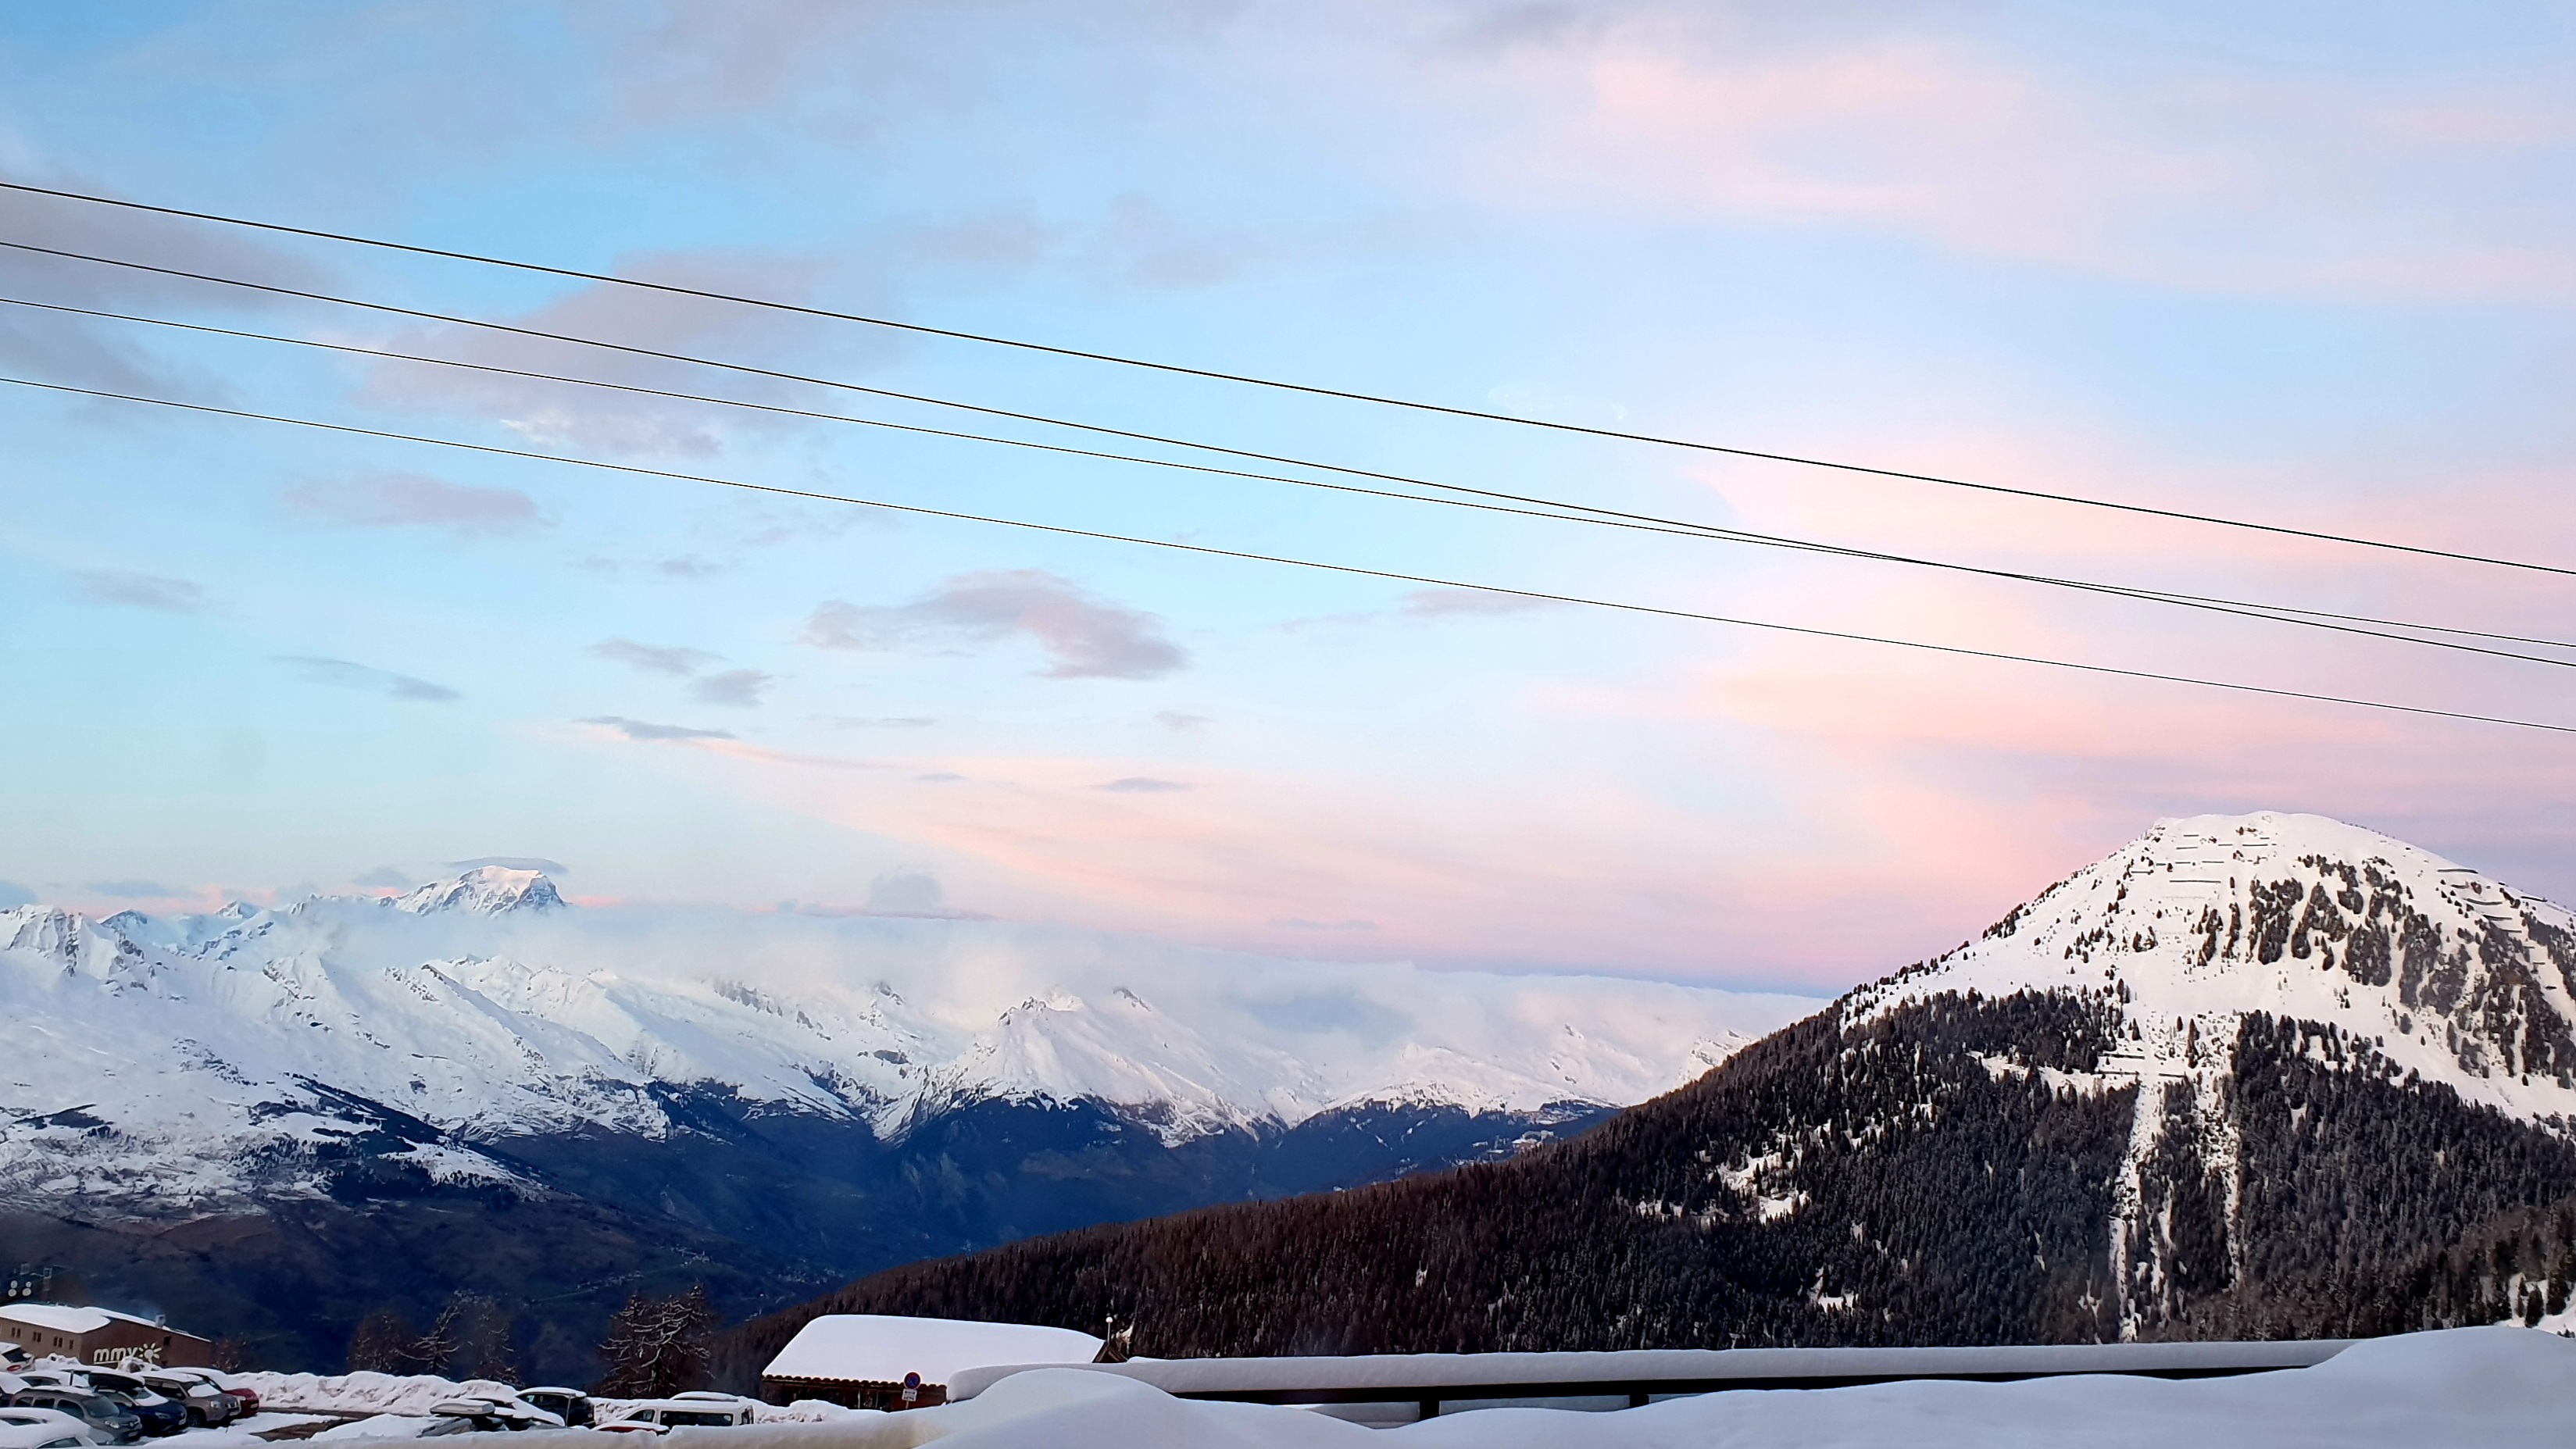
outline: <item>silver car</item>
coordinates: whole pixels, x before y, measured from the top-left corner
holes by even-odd
[[[53,1409],[0,1405],[0,1428],[22,1428],[39,1431],[54,1431],[49,1434],[40,1432],[34,1435],[48,1449],[59,1440],[66,1438],[81,1445],[99,1445],[111,1442],[107,1436],[94,1429],[84,1421]]]
[[[8,1407],[52,1409],[80,1421],[97,1434],[102,1443],[131,1444],[144,1437],[144,1422],[130,1407],[110,1397],[64,1386],[36,1386],[9,1396]]]

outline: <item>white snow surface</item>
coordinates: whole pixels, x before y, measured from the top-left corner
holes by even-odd
[[[2541,1332],[2478,1327],[2365,1341],[2317,1367],[2223,1379],[2176,1381],[2103,1375],[1996,1384],[1921,1381],[1841,1389],[1725,1392],[1612,1412],[1511,1408],[1469,1410],[1394,1429],[1372,1429],[1299,1408],[1179,1400],[1132,1380],[1074,1370],[1036,1370],[1003,1380],[969,1402],[929,1410],[720,1430],[678,1430],[666,1442],[674,1449],[906,1449],[935,1442],[947,1449],[1193,1449],[1221,1444],[1239,1449],[1670,1449],[1674,1446],[1795,1446],[1799,1449],[2065,1449],[2416,1449],[2432,1445],[2536,1445],[2566,1443],[2569,1421],[2565,1387],[2576,1374],[2576,1343]]]
[[[37,905],[0,911],[0,1202],[81,1203],[84,1211],[156,1216],[312,1188],[312,1152],[364,1129],[373,1102],[435,1126],[445,1137],[393,1149],[440,1178],[509,1178],[475,1143],[590,1126],[656,1137],[673,1127],[649,1089],[658,1084],[726,1089],[766,1108],[842,1116],[897,1134],[919,1113],[978,1098],[1094,1098],[1131,1110],[1170,1141],[1377,1100],[1530,1111],[1558,1101],[1629,1105],[1683,1084],[1750,1041],[1823,1005],[1817,1000],[1611,978],[1489,975],[1254,958],[1114,935],[1026,924],[565,904],[542,874],[488,867],[396,897],[318,897],[273,910],[241,903],[204,915],[92,917]]]
[[[380,1414],[368,1418],[350,1421],[332,1426],[312,1436],[316,1440],[386,1439],[416,1438],[439,1421],[427,1416]]]
[[[368,1412],[426,1419],[434,1404],[466,1396],[516,1394],[512,1386],[489,1380],[456,1381],[433,1375],[398,1375],[366,1370],[339,1375],[253,1371],[227,1375],[225,1382],[247,1388],[259,1395],[263,1410],[323,1410],[342,1413]]]
[[[2332,1025],[2396,1065],[2526,1121],[2562,1124],[2576,1116],[2576,1076],[2530,1059],[2530,1038],[2576,1034],[2576,913],[2388,836],[2318,815],[2268,813],[2161,820],[2146,836],[2051,887],[1976,942],[1846,998],[1845,1017],[1853,1023],[1938,992],[1975,990],[1991,998],[2030,988],[2126,992],[2123,1014],[2136,1036],[2104,1063],[2103,1079],[2210,1082],[2225,1071],[2238,1023],[2252,1011]],[[2358,979],[2351,969],[2367,923],[2386,928],[2393,956],[2384,985]],[[2258,888],[2288,901],[2289,930],[2268,947],[2255,933]],[[2430,967],[2409,977],[2396,924],[2413,917],[2428,931]],[[2328,909],[2309,913],[2319,891]]]
[[[14,1324],[66,1334],[85,1334],[97,1331],[119,1321],[151,1327],[161,1326],[151,1320],[134,1315],[95,1307],[23,1302],[0,1305],[0,1332],[6,1332]]]
[[[264,1412],[218,1428],[194,1429],[187,1432],[185,1440],[188,1449],[246,1449],[271,1442],[267,1436],[286,1430],[329,1424],[329,1416]]]
[[[949,1385],[962,1370],[994,1365],[1092,1362],[1104,1341],[1076,1330],[1032,1325],[881,1315],[840,1314],[819,1316],[808,1322],[764,1369],[763,1377],[899,1383],[907,1373],[919,1373],[926,1384]]]

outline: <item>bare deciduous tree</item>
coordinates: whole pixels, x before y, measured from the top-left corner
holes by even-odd
[[[594,1391],[607,1397],[664,1398],[702,1385],[709,1358],[709,1339],[718,1321],[703,1284],[684,1293],[663,1298],[636,1292],[612,1319],[600,1352],[608,1370]]]

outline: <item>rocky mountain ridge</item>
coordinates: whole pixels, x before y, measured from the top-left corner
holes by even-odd
[[[2092,1071],[2050,1072],[2050,1081],[2087,1095],[2135,1087],[2135,1107],[2113,1192],[2108,1247],[2126,1334],[2176,1310],[2175,1184],[2165,1181],[2177,1161],[2221,1204],[2209,1231],[2223,1233],[2245,1209],[2244,1150],[2247,1027],[2259,1024],[2252,1050],[2270,1064],[2284,1042],[2314,1070],[2446,1090],[2462,1101],[2565,1137],[2576,1123],[2576,914],[2400,840],[2320,816],[2266,813],[2160,821],[2142,838],[2045,890],[1970,944],[1853,993],[1838,1008],[1848,1028],[1945,992],[1997,997],[2037,989],[2101,998],[2114,1014],[2113,1038]]]
[[[600,1131],[654,1141],[686,1128],[666,1102],[672,1092],[738,1097],[754,1115],[797,1114],[860,1125],[879,1140],[899,1140],[920,1122],[984,1100],[1103,1104],[1171,1146],[1231,1130],[1286,1130],[1321,1113],[1384,1103],[1507,1115],[1625,1104],[1684,1081],[1794,1013],[1800,1002],[1641,982],[1516,979],[1249,960],[1043,928],[990,924],[569,908],[542,874],[487,867],[390,898],[313,898],[279,910],[236,905],[204,916],[85,915],[33,906],[0,913],[0,1202],[82,1201],[93,1211],[165,1212],[323,1188],[326,1158],[376,1107],[434,1125],[440,1135],[390,1154],[441,1180],[519,1181],[498,1146],[529,1137]]]

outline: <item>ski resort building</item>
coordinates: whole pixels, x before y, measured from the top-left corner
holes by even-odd
[[[137,1356],[165,1366],[212,1366],[213,1343],[196,1335],[185,1333],[153,1320],[100,1308],[22,1302],[0,1306],[0,1341],[13,1341],[36,1357],[60,1355],[87,1364],[114,1365],[128,1356]]]
[[[762,1372],[761,1397],[776,1405],[814,1398],[851,1408],[893,1410],[928,1407],[946,1402],[948,1385],[964,1370],[1006,1365],[1055,1365],[1093,1362],[1104,1340],[1078,1331],[1044,1326],[875,1315],[825,1315],[809,1321]]]

